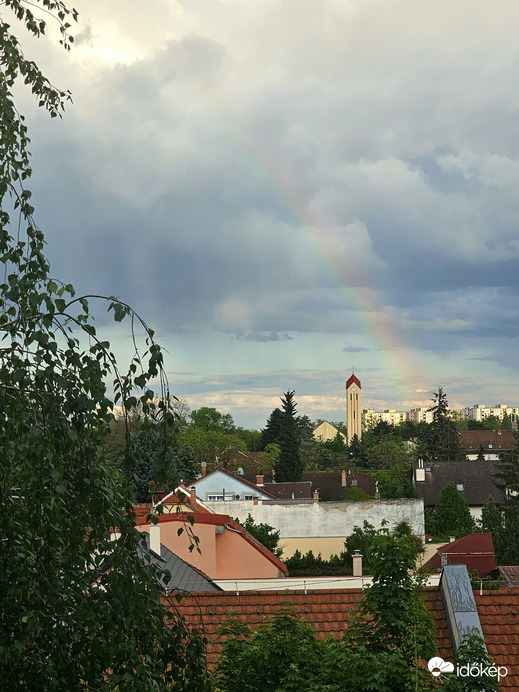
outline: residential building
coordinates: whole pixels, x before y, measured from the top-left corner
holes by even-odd
[[[204,501],[210,502],[221,501],[247,500],[251,501],[255,498],[263,500],[275,499],[277,497],[260,486],[263,484],[256,484],[246,479],[243,475],[235,473],[223,468],[218,468],[213,471],[192,482],[189,486],[196,488],[197,495]]]
[[[517,439],[514,431],[502,430],[462,430],[460,433],[460,440],[468,460],[477,460],[481,450],[484,455],[486,461],[494,461],[499,460],[500,453],[512,450],[517,446]]]
[[[413,463],[413,478],[416,489],[425,506],[433,506],[437,504],[442,490],[450,482],[454,482],[457,488],[466,500],[472,515],[476,519],[480,519],[482,507],[486,500],[491,496],[499,503],[505,502],[505,491],[496,487],[494,483],[494,475],[497,471],[497,467],[491,462],[483,461],[444,461],[424,462],[420,460]]]
[[[362,527],[365,520],[379,529],[385,520],[389,531],[402,521],[408,522],[414,535],[424,536],[424,522],[423,501],[419,499],[377,500],[342,502],[321,502],[316,499],[286,500],[275,499],[266,501],[257,500],[257,504],[246,501],[205,502],[211,509],[231,514],[243,523],[250,514],[256,523],[265,523],[280,531],[279,545],[283,550],[283,556],[288,559],[297,549],[304,554],[311,549],[316,556],[319,552],[324,559],[329,559],[332,554],[339,554],[344,548],[345,538],[351,534],[356,526]]]
[[[344,499],[344,490],[357,487],[362,490],[369,496],[375,498],[377,490],[377,484],[375,479],[367,473],[360,471],[344,470],[342,471],[318,472],[303,472],[303,481],[310,481],[313,492],[318,492],[320,501],[325,502],[338,502]]]
[[[313,436],[316,441],[320,442],[324,442],[333,440],[337,435],[338,432],[343,439],[346,444],[347,439],[343,432],[339,433],[338,429],[330,423],[326,421],[322,421],[313,431]]]
[[[463,418],[480,422],[492,416],[497,418],[502,421],[505,415],[511,418],[513,422],[517,422],[517,417],[519,412],[519,408],[511,407],[505,404],[497,404],[493,407],[487,407],[486,405],[476,404],[475,405],[463,408],[461,413]]]
[[[285,577],[288,572],[284,563],[260,543],[229,515],[219,514],[182,512],[157,515],[159,523],[153,524],[142,516],[138,516],[138,529],[150,535],[150,545],[162,545],[196,570],[207,576],[210,580],[227,579],[274,578]],[[193,526],[190,519],[194,519]]]
[[[396,426],[406,421],[408,413],[404,412],[397,412],[396,410],[388,409],[381,412],[377,412],[370,408],[362,410],[362,424],[363,430],[369,429],[376,426],[379,422],[385,422],[391,425]]]
[[[491,533],[472,533],[437,547],[435,555],[425,563],[425,567],[433,571],[441,572],[444,565],[449,564],[465,564],[469,572],[477,571],[479,576],[484,578],[496,568],[495,553]]]
[[[430,410],[430,407],[417,407],[410,410],[407,414],[407,420],[419,423],[424,422],[429,424],[433,422],[433,411]]]

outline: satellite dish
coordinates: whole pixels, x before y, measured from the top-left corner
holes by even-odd
[[[240,499],[240,495],[238,494],[236,495],[235,496],[235,500],[239,500]]]

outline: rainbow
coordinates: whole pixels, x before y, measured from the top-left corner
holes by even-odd
[[[261,141],[248,129],[242,127],[238,137],[238,146],[261,172],[280,204],[301,227],[307,242],[330,270],[332,281],[342,292],[345,304],[357,317],[358,327],[370,343],[372,350],[379,352],[384,364],[385,375],[391,383],[396,399],[402,404],[414,404],[416,396],[409,383],[412,377],[422,375],[425,369],[414,354],[411,342],[397,319],[393,319],[378,290],[366,287],[366,277],[361,276],[353,258],[337,255],[333,230],[334,222],[315,210],[286,173],[290,166],[281,164],[278,151],[275,159],[270,154],[268,141]]]

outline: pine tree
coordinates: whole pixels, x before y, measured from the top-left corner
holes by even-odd
[[[267,420],[265,428],[261,432],[261,447],[263,450],[270,444],[278,444],[278,442],[282,427],[283,413],[281,409],[277,408],[272,411]]]
[[[458,490],[454,482],[450,482],[442,490],[439,501],[436,506],[434,512],[434,526],[436,535],[447,537],[452,535],[458,538],[475,531],[475,523],[470,511],[467,503]]]
[[[278,439],[278,443],[281,449],[280,456],[276,464],[276,482],[302,481],[303,466],[300,455],[300,440],[296,417],[297,412],[294,400],[295,391],[287,391],[281,399],[282,407],[282,412],[281,427]]]
[[[427,437],[427,442],[431,458],[437,460],[461,461],[466,459],[456,424],[449,414],[447,397],[441,386],[433,396],[433,406],[428,410],[433,412],[433,422],[430,424]]]

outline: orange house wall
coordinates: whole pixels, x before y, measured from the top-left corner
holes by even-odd
[[[199,546],[201,554],[195,549],[189,552],[190,541],[185,527],[183,533],[178,537],[178,529],[184,525],[177,521],[160,521],[160,542],[189,564],[200,570],[210,578],[219,579],[278,578],[278,568],[273,564],[240,535],[226,528],[223,533],[216,534],[214,525],[195,524],[192,531],[200,539]],[[149,533],[149,525],[142,525],[139,529]]]
[[[240,535],[225,528],[224,534],[216,534],[216,556],[218,579],[278,578],[278,568],[273,564]]]
[[[185,528],[181,522],[175,521],[165,521],[160,523],[161,543],[189,564],[200,570],[209,577],[214,579],[217,578],[217,561],[215,541],[215,526],[198,524],[193,527],[193,533],[200,539],[199,546],[201,554],[197,551],[196,546],[192,551],[188,551],[191,544],[187,531],[188,523]],[[140,528],[149,533],[149,525],[145,525]],[[183,533],[178,537],[178,530],[182,527],[184,527]]]

